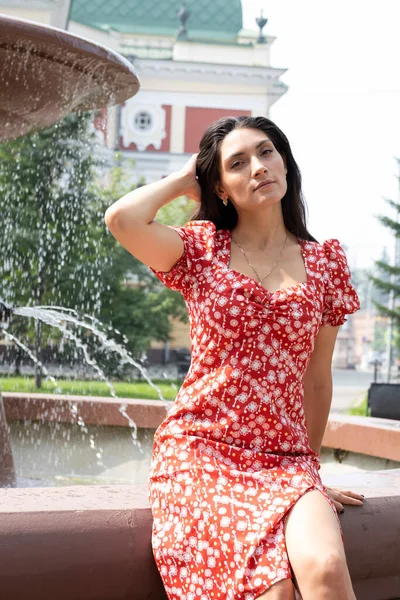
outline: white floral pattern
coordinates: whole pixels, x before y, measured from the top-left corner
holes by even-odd
[[[337,517],[336,510],[321,481],[319,473],[319,455],[309,447],[303,404],[303,376],[313,350],[316,335],[322,325],[340,325],[360,307],[358,297],[351,283],[345,253],[336,239],[321,244],[300,240],[308,281],[270,293],[253,279],[229,268],[231,232],[218,229],[209,221],[191,221],[183,227],[174,227],[184,241],[184,253],[169,273],[152,270],[165,285],[183,294],[189,315],[192,359],[190,368],[168,416],[155,433],[149,483],[149,498],[153,514],[153,552],[169,600],[254,600],[276,582],[293,576],[286,549],[283,526],[285,518],[298,499],[309,490],[318,489],[326,497]]]

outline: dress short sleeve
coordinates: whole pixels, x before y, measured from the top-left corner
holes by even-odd
[[[346,315],[356,312],[360,307],[360,302],[357,294],[351,282],[351,275],[345,252],[337,239],[329,239],[322,244],[327,261],[327,267],[325,285],[324,301],[322,315],[322,325],[340,326],[347,321]]]
[[[150,269],[163,284],[172,290],[181,292],[183,294],[189,290],[198,276],[211,258],[215,239],[216,227],[213,222],[204,220],[190,221],[182,227],[169,226],[178,233],[183,241],[184,247],[184,251],[182,255],[171,269],[167,272],[156,270],[149,266]]]

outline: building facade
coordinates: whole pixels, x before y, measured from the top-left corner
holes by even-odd
[[[0,0],[0,12],[49,24],[60,24],[65,19],[69,31],[112,48],[125,56],[134,64],[141,83],[140,93],[122,105],[100,111],[95,119],[95,124],[107,147],[121,151],[123,157],[135,159],[135,172],[132,178],[152,182],[181,167],[190,155],[198,151],[198,145],[203,132],[217,118],[229,115],[268,115],[271,106],[287,91],[287,87],[280,79],[286,69],[272,67],[270,63],[270,49],[275,38],[256,32],[243,30],[241,0],[187,0],[177,17],[176,4],[166,0],[64,0],[57,1],[47,0]]]

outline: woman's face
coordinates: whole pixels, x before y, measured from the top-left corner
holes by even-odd
[[[283,158],[276,149],[272,142],[262,130],[248,128],[240,128],[232,131],[225,137],[220,146],[220,181],[217,187],[217,195],[222,198],[228,197],[233,203],[237,209],[251,210],[280,202],[287,190],[287,183],[286,179],[287,169]],[[259,184],[269,183],[258,188]]]

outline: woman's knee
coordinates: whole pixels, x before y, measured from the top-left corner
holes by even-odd
[[[325,497],[317,490],[311,490],[301,497],[291,510],[285,523],[285,537],[289,559],[300,588],[311,583],[329,583],[346,579],[347,567],[343,543],[337,519]]]
[[[323,552],[315,552],[305,551],[302,557],[297,560],[297,571],[301,573],[307,573],[307,579],[315,583],[320,583],[330,585],[343,579],[344,574],[347,570],[346,560],[344,554],[336,549],[325,548]]]

